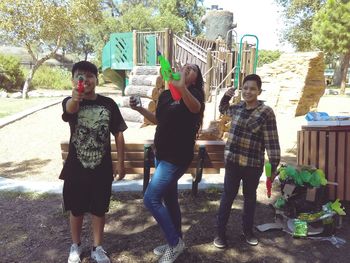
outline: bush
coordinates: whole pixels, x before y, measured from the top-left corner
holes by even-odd
[[[279,59],[281,52],[277,50],[271,51],[273,50],[259,50],[258,57],[258,67],[261,67],[262,65],[271,63]]]
[[[65,89],[71,89],[71,74],[68,70],[56,67],[51,67],[43,65],[35,72],[34,77],[32,81],[31,86],[36,89],[40,88],[45,89],[56,89],[60,90]]]
[[[20,60],[17,58],[12,56],[1,54],[0,55],[0,82],[1,88],[5,89],[7,91],[12,91],[21,90],[22,87],[25,81],[23,72],[21,69]]]

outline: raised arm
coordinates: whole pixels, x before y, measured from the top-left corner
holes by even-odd
[[[235,89],[233,88],[231,88],[227,90],[221,100],[219,106],[219,112],[222,114],[232,115],[230,109],[229,111],[230,105],[230,103],[229,103],[231,99],[234,95],[235,93]]]
[[[77,87],[73,87],[72,92],[72,97],[69,99],[68,100],[66,104],[66,112],[72,114],[77,113],[79,110],[79,105],[80,101],[82,101],[84,94],[78,92],[78,91]]]
[[[197,113],[200,112],[201,106],[200,102],[194,97],[188,89],[188,85],[185,84],[185,71],[181,71],[181,79],[177,81],[173,80],[172,83],[178,90],[181,94],[182,99],[184,103],[189,110],[189,111],[193,113]]]

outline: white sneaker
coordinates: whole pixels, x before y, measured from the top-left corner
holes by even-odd
[[[164,254],[166,250],[169,246],[168,244],[164,244],[166,245],[162,245],[155,248],[154,249],[153,251],[155,255],[160,256]]]
[[[107,252],[101,247],[103,246],[97,246],[95,250],[96,251],[91,250],[91,258],[97,262],[98,263],[110,263],[110,259],[109,259],[106,254]]]
[[[70,251],[68,259],[68,263],[77,263],[81,262],[80,258],[82,251],[82,250],[81,246],[76,245],[78,244],[73,243],[70,248]]]
[[[163,255],[158,262],[161,263],[173,263],[176,259],[183,251],[185,248],[185,244],[181,238],[179,238],[179,240],[178,244],[174,247],[168,246],[168,247]]]

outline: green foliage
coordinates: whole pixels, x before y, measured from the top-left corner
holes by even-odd
[[[279,59],[281,52],[277,50],[259,50],[258,65],[258,67],[261,67],[262,65],[271,63]]]
[[[121,28],[120,22],[116,19],[113,17],[111,17],[109,13],[104,13],[103,18],[101,22],[93,25],[88,29],[86,33],[89,37],[95,53],[95,58],[94,63],[99,67],[101,66],[102,56],[102,52],[103,48],[108,41],[111,33],[120,32],[121,32],[120,28]]]
[[[102,17],[102,11],[101,0],[47,0],[8,0],[6,1],[0,1],[0,31],[5,41],[26,47],[34,63],[33,68],[29,72],[23,87],[23,98],[26,98],[28,88],[33,77],[37,69],[47,60],[54,56],[63,45],[73,39],[73,36],[83,28],[89,28],[91,23],[98,23]],[[45,51],[46,55],[38,56]]]
[[[172,0],[145,1],[139,0],[135,0],[131,1],[122,1],[118,6],[118,12],[119,16],[118,19],[121,25],[120,31],[124,32],[134,30],[162,30],[167,27],[176,33],[183,33],[187,30],[193,32],[196,36],[202,32],[201,17],[205,14],[205,10],[202,4],[203,0],[188,0],[184,1]]]
[[[45,89],[56,89],[60,90],[65,89],[71,89],[71,73],[65,69],[51,67],[45,66],[41,66],[37,71],[33,79],[32,84],[33,88],[36,89],[40,88]]]
[[[312,29],[311,31],[314,16],[320,9],[324,4],[326,0],[275,0],[278,5],[282,8],[282,12],[285,22],[286,27],[283,31],[282,37],[282,41],[285,41],[291,44],[298,51],[309,51],[314,49],[311,42],[312,36]]]
[[[6,90],[6,91],[10,91],[19,90],[22,85],[23,85],[24,81],[24,75],[21,69],[20,62],[18,58],[12,56],[1,54],[0,55],[0,88],[2,88]]]
[[[313,41],[317,46],[323,50],[335,52],[341,54],[347,54],[350,50],[350,1],[344,1],[347,3],[341,3],[341,1],[332,0],[328,0],[325,6],[319,11],[315,17],[314,23],[312,27]]]
[[[340,94],[345,94],[346,82],[350,58],[350,1],[328,0],[323,8],[319,11],[315,17],[312,29],[313,36],[312,40],[319,48],[328,53],[340,55],[341,64],[340,69],[340,74],[341,78],[340,81],[341,87]]]

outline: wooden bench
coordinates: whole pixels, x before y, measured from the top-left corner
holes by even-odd
[[[198,184],[200,183],[203,174],[219,174],[221,168],[224,168],[224,149],[225,141],[197,141],[195,147],[195,153],[194,158],[186,173],[191,174],[193,178],[192,183],[192,194],[197,196],[198,188]],[[154,165],[153,140],[138,142],[125,144],[125,151],[124,162],[126,174],[143,174],[143,192],[145,191],[148,185],[151,175],[154,171]],[[67,159],[68,151],[68,141],[61,141],[61,152],[63,160]],[[113,142],[111,146],[113,167],[116,168],[118,154],[116,151],[116,146]]]

